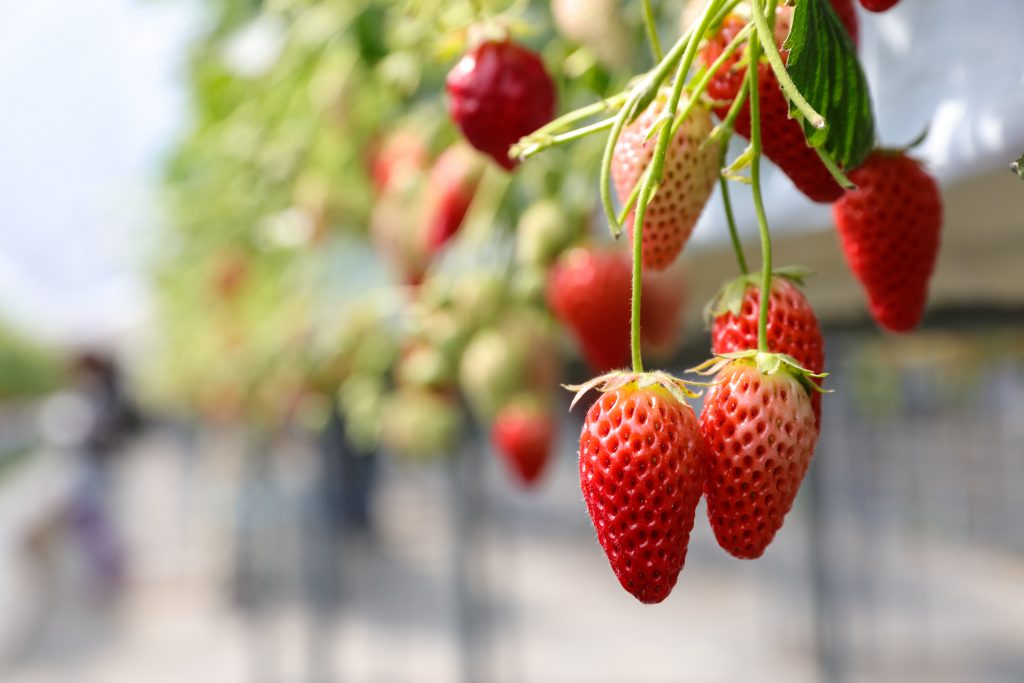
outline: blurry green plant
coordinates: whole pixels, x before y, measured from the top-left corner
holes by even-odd
[[[541,53],[559,88],[559,109],[568,110],[620,90],[643,63],[641,8],[624,8],[613,51],[596,40],[593,26],[554,30],[551,3],[525,0],[265,0],[212,0],[207,3],[208,21],[192,47],[188,66],[192,119],[166,167],[166,200],[171,218],[154,268],[161,330],[156,367],[147,386],[152,400],[220,418],[280,422],[292,412],[297,395],[313,392],[334,398],[352,377],[343,406],[358,406],[361,416],[380,400],[354,400],[351,385],[392,392],[395,382],[422,374],[426,352],[394,371],[404,348],[441,332],[423,333],[423,324],[445,327],[446,306],[415,306],[370,245],[372,217],[382,195],[374,182],[373,158],[395,131],[414,131],[432,160],[460,138],[446,112],[444,77],[464,48],[469,26],[485,15]],[[515,265],[513,234],[519,215],[542,198],[555,198],[568,217],[592,215],[597,192],[590,170],[601,160],[601,142],[593,139],[551,150],[509,176],[489,167],[460,233],[447,251],[473,254],[472,258],[441,255],[422,288],[448,298],[472,287],[483,244],[510,273],[500,284],[518,290],[516,305],[537,306],[543,275]],[[466,339],[482,323],[461,322],[444,343],[445,354],[460,353]],[[379,340],[368,355],[365,339]],[[457,359],[447,358],[447,368],[457,368]],[[380,431],[370,425],[362,438]]]
[[[0,401],[21,399],[37,397],[52,391],[60,385],[64,367],[56,352],[19,334],[0,324]]]

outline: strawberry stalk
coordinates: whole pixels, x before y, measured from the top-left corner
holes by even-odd
[[[768,22],[765,12],[763,0],[751,0],[752,16],[760,46],[777,78],[780,86],[787,97],[800,113],[814,128],[821,129],[826,128],[826,121],[806,100],[799,91],[789,75],[783,62],[776,44],[773,28]],[[754,45],[757,41],[751,41],[751,61],[755,66],[759,60],[754,59]]]
[[[653,56],[656,62],[660,62],[663,58],[663,54],[659,38],[657,32],[656,23],[652,6],[651,0],[643,0],[642,6],[643,10],[645,28]]]
[[[762,153],[760,114],[759,79],[758,68],[760,59],[761,45],[758,41],[750,41],[749,45],[748,86],[749,90],[751,127],[750,142],[752,153],[750,164],[750,173],[754,206],[758,221],[762,252],[762,278],[758,330],[758,351],[768,352],[767,334],[768,314],[772,273],[772,250],[769,230],[762,196],[760,178],[760,165]],[[767,28],[762,0],[751,0],[753,17],[760,34],[760,24],[764,23]],[[773,39],[768,49],[769,53],[777,54]]]
[[[686,44],[685,50],[679,62],[672,88],[664,113],[664,121],[658,134],[657,144],[650,166],[650,173],[643,179],[634,221],[631,320],[631,349],[633,370],[638,373],[643,372],[640,334],[642,266],[643,224],[647,207],[663,177],[664,166],[668,148],[676,129],[677,122],[676,117],[686,78],[696,55],[700,37],[706,32],[723,0],[709,0],[691,39]],[[690,98],[683,117],[691,111],[696,98]],[[611,157],[602,169],[610,174]],[[616,221],[613,209],[608,215],[610,221]],[[620,117],[620,121],[624,121],[626,117]]]
[[[727,221],[731,241],[741,274],[747,275],[749,271],[734,217],[728,183],[728,179],[720,172],[726,161],[728,136],[722,147],[722,152],[719,167],[719,182],[724,211]]]

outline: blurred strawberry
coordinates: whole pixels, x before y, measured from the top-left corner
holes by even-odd
[[[548,267],[582,232],[581,221],[568,213],[554,200],[546,199],[537,202],[529,207],[521,216],[516,226],[516,259],[523,266]]]
[[[601,373],[628,365],[630,360],[630,338],[632,273],[630,256],[622,250],[591,247],[577,247],[565,253],[549,274],[547,293],[548,305],[558,319],[574,336],[588,364],[594,372]],[[686,292],[672,276],[662,279],[655,274],[644,272],[641,301],[641,339],[645,346],[649,344],[662,348],[673,343],[678,330],[678,313]]]
[[[380,435],[383,445],[396,455],[412,458],[451,455],[456,448],[459,434],[460,420],[457,404],[452,397],[435,392],[404,388],[384,399],[381,410]]]
[[[515,475],[521,484],[527,487],[535,485],[547,464],[553,444],[557,425],[551,414],[535,401],[525,400],[515,400],[501,409],[495,419],[491,432],[494,445],[503,457],[509,470]]]
[[[241,249],[230,247],[223,250],[214,257],[210,275],[212,291],[217,299],[224,302],[233,301],[238,297],[250,277],[249,258]]]
[[[551,0],[551,10],[558,31],[566,38],[590,49],[604,65],[611,67],[622,67],[628,64],[631,51],[631,35],[618,4],[618,0]]]
[[[370,233],[373,244],[401,282],[411,285],[419,285],[431,261],[423,235],[421,195],[417,187],[396,188],[383,193],[373,206],[370,218]]]
[[[387,135],[377,149],[372,151],[371,172],[374,186],[378,193],[384,192],[396,185],[400,185],[411,177],[421,172],[427,167],[428,153],[422,137],[412,130],[399,129]]]
[[[433,165],[427,183],[425,200],[426,244],[429,253],[436,253],[460,228],[472,202],[483,171],[483,160],[465,145],[455,145],[444,151]]]

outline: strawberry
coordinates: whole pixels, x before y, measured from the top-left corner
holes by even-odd
[[[373,244],[401,281],[410,285],[420,284],[429,265],[430,258],[423,235],[422,206],[422,195],[418,186],[401,187],[396,185],[385,192],[376,200],[371,213],[369,228]]]
[[[552,120],[555,108],[555,87],[539,56],[515,42],[507,40],[485,40],[464,55],[447,76],[446,83],[451,117],[472,146],[490,156],[494,161],[507,170],[513,169],[517,162],[508,156],[510,147],[520,139]]]
[[[684,564],[697,506],[702,493],[703,465],[706,450],[694,412],[678,395],[670,380],[656,383],[649,382],[650,375],[622,375],[606,384],[603,395],[588,409],[580,438],[579,467],[582,493],[599,540],[621,585],[641,602],[649,604],[663,601],[673,588]],[[582,393],[604,377],[580,387]]]
[[[400,129],[388,135],[371,154],[371,173],[374,186],[378,193],[384,192],[396,184],[401,184],[427,167],[428,155],[426,147],[421,136],[413,131]]]
[[[425,233],[426,245],[430,253],[436,253],[460,228],[471,204],[482,174],[483,167],[478,156],[465,145],[457,145],[448,149],[439,156],[431,169],[427,184],[425,218],[427,224]]]
[[[872,12],[884,12],[895,6],[898,2],[898,0],[860,0],[860,4],[866,9]]]
[[[629,60],[632,47],[630,32],[617,0],[552,0],[551,5],[552,16],[560,34],[569,40],[589,48],[601,62],[610,67],[617,68],[625,67]]]
[[[568,245],[572,243],[582,232],[582,225],[579,219],[570,215],[555,200],[546,199],[537,202],[524,211],[516,225],[516,259],[522,265],[544,268],[550,265]]]
[[[788,355],[812,373],[822,373],[824,369],[824,341],[816,315],[799,287],[787,277],[774,275],[769,300],[767,332],[769,351]],[[726,284],[709,307],[709,312],[713,318],[711,334],[713,352],[719,355],[757,348],[760,304],[760,273],[736,279]],[[813,392],[812,402],[817,424],[820,424],[820,393]]]
[[[869,307],[874,318],[881,327],[894,332],[905,332],[914,329],[920,321],[926,304],[928,285],[938,253],[943,209],[937,182],[918,163],[901,152],[876,151],[857,169],[848,175],[858,187],[845,193],[833,206],[833,215],[847,262],[867,292]]]
[[[579,344],[586,362],[598,373],[627,365],[630,359],[631,267],[629,255],[619,250],[577,247],[565,253],[549,274],[547,289],[548,304],[555,315],[571,332]],[[672,290],[672,280],[653,273],[643,273],[641,304],[641,337],[643,343],[661,347],[671,344],[678,332],[679,309],[683,301],[683,293]]]
[[[701,104],[693,108],[670,142],[665,162],[663,180],[648,205],[643,230],[643,262],[645,267],[660,270],[667,268],[683,249],[718,180],[719,147],[717,143],[705,144],[713,127],[709,110]],[[624,129],[615,147],[611,166],[612,176],[619,198],[625,201],[651,161],[657,144],[657,136],[647,139],[648,133],[664,111],[669,95],[663,90],[645,111],[632,123]],[[628,219],[627,227],[632,235],[635,211]]]
[[[508,467],[525,487],[536,483],[548,461],[555,435],[556,423],[548,413],[534,405],[522,403],[511,403],[500,410],[496,417],[491,433],[494,444],[503,457]]]
[[[759,65],[758,76],[763,153],[783,171],[800,191],[813,201],[824,203],[833,202],[842,195],[843,189],[833,178],[813,149],[808,146],[801,124],[795,119],[789,118],[789,105],[771,68],[765,61]],[[725,62],[708,85],[707,93],[710,98],[727,103],[714,110],[721,119],[725,117],[732,102],[742,87],[746,66],[739,63],[739,51],[733,57]],[[727,45],[746,23],[738,17],[731,14],[723,23],[721,28],[706,44],[701,53],[701,58],[705,65],[710,65],[721,55]],[[749,139],[751,126],[749,102],[740,111],[735,121],[734,130]]]
[[[645,350],[660,356],[669,356],[674,351],[682,332],[681,323],[683,308],[687,301],[688,287],[686,272],[678,260],[672,267],[662,272],[654,272],[648,271],[643,273],[643,288],[641,302],[641,335]]]
[[[705,399],[699,425],[707,443],[705,468],[707,475],[704,488],[709,519],[719,545],[732,555],[746,560],[760,557],[782,525],[784,517],[791,507],[812,457],[818,434],[808,390],[784,363],[767,372],[758,367],[761,358],[780,358],[761,353],[756,359],[720,360],[715,366],[721,366]]]

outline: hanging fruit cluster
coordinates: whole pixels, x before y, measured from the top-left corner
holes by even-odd
[[[663,51],[658,27],[669,23],[651,0],[526,2],[417,0],[401,10],[386,0],[293,0],[258,15],[225,3],[194,64],[199,119],[168,174],[176,209],[175,242],[161,271],[168,332],[168,382],[202,411],[283,422],[316,396],[336,405],[357,444],[411,457],[452,453],[469,417],[485,429],[516,482],[537,483],[554,449],[564,346],[571,347],[596,376],[575,389],[601,392],[588,411],[578,447],[581,490],[601,544],[621,585],[645,603],[667,598],[683,565],[698,502],[706,496],[709,521],[721,546],[737,557],[758,558],[780,529],[811,461],[820,430],[826,365],[821,326],[802,289],[807,270],[775,266],[761,188],[761,161],[769,159],[812,201],[832,204],[842,248],[878,325],[890,331],[908,332],[920,323],[938,247],[943,208],[936,183],[908,151],[877,146],[871,100],[856,50],[860,29],[852,0],[706,0],[685,5],[680,38]],[[670,357],[681,343],[689,277],[680,255],[717,187],[739,271],[706,307],[713,357],[693,370],[711,376],[685,379],[645,369],[644,359]],[[280,27],[276,61],[263,72],[231,71],[223,58],[229,38],[269,15]],[[730,184],[750,184],[762,248],[760,269],[749,268],[732,214]],[[884,11],[896,3],[860,1],[867,10]],[[688,403],[706,386],[700,416]],[[603,214],[612,240],[596,228]],[[730,141],[747,145],[730,159]]]
[[[852,3],[798,0],[792,8],[764,0],[708,0],[689,28],[667,53],[662,52],[655,23],[647,21],[648,39],[657,65],[599,107],[583,107],[545,124],[509,148],[509,156],[524,160],[556,145],[607,132],[599,186],[613,237],[626,228],[633,245],[632,264],[600,253],[577,253],[555,271],[548,290],[552,310],[577,338],[585,356],[598,371],[625,365],[628,352],[632,370],[611,370],[577,387],[576,401],[593,388],[602,392],[587,414],[579,444],[579,482],[599,540],[621,585],[643,603],[659,602],[668,596],[683,566],[699,499],[706,496],[708,517],[720,546],[738,558],[759,558],[783,524],[810,463],[821,427],[821,387],[825,369],[824,344],[817,317],[800,289],[800,269],[775,269],[761,190],[761,158],[770,159],[811,201],[833,203],[836,223],[850,267],[866,289],[870,309],[880,327],[905,332],[919,324],[939,244],[942,206],[936,182],[903,150],[876,149],[871,100],[855,51],[859,32]],[[693,382],[643,368],[644,333],[660,324],[645,315],[644,302],[652,295],[644,269],[663,270],[675,263],[716,186],[720,184],[740,273],[708,306],[714,357],[693,370],[712,376],[699,419],[687,402]],[[750,274],[729,206],[728,181],[751,184],[762,246],[761,272]],[[727,164],[726,144],[734,133],[750,141],[744,152]],[[628,310],[618,308],[627,277],[632,296]],[[617,345],[625,319],[629,320],[629,348]],[[894,3],[867,7],[879,12]],[[612,113],[588,125],[589,117]],[[654,16],[649,1],[644,16]]]

